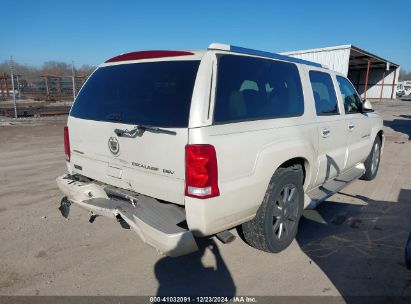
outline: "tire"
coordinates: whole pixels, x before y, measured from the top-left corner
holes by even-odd
[[[410,234],[407,243],[405,251],[405,260],[407,268],[411,270],[411,232]]]
[[[283,250],[289,246],[297,234],[299,221],[303,211],[304,198],[303,183],[303,172],[300,165],[296,165],[288,168],[279,168],[272,177],[261,205],[254,219],[241,225],[244,238],[248,244],[258,249],[269,252],[277,253]]]
[[[377,136],[374,142],[371,150],[369,155],[364,163],[365,167],[365,172],[361,179],[369,181],[373,180],[376,176],[378,172],[381,156],[381,140],[379,136]]]

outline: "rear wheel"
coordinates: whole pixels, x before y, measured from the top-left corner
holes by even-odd
[[[373,180],[376,177],[379,167],[381,152],[381,140],[379,136],[377,136],[373,144],[371,151],[364,164],[365,166],[365,172],[361,179],[371,181],[369,180]]]
[[[255,218],[252,220],[243,224],[242,229],[244,237],[248,244],[258,249],[269,252],[279,252],[288,247],[295,237],[303,209],[304,192],[303,191],[303,173],[300,165],[287,168],[279,168],[272,178],[267,190],[262,204],[258,210]]]

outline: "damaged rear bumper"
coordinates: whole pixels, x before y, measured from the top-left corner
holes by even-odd
[[[59,188],[67,198],[71,204],[75,204],[91,212],[95,215],[124,220],[140,237],[144,242],[150,245],[166,255],[174,257],[190,253],[199,250],[191,231],[183,228],[180,224],[186,220],[184,209],[175,205],[171,204],[162,203],[153,198],[140,195],[134,197],[133,202],[122,199],[118,199],[108,196],[104,186],[93,182],[83,182],[69,175],[63,175],[56,179]]]

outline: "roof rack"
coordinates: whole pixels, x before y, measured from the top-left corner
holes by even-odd
[[[230,45],[218,43],[211,43],[208,48],[210,50],[220,50],[232,52],[237,53],[252,55],[270,58],[286,61],[290,62],[303,64],[312,66],[317,67],[323,67],[321,64],[301,59],[269,52],[245,48],[237,46]]]

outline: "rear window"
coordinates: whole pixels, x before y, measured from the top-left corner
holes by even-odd
[[[214,113],[214,123],[220,123],[287,117],[301,116],[304,111],[304,100],[301,82],[298,70],[295,64],[284,62],[245,56],[227,55],[223,55],[219,57],[218,67],[217,82],[216,103]]]
[[[200,61],[168,61],[166,62],[158,62],[116,65],[99,68],[90,78],[80,92],[69,114],[74,117],[91,120],[120,122],[125,124],[146,125],[162,127],[188,127],[190,106],[194,84]]]

